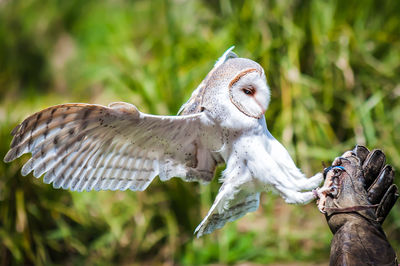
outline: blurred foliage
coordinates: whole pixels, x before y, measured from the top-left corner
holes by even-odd
[[[175,114],[210,69],[217,58],[231,45],[236,45],[235,53],[258,62],[265,68],[272,92],[272,101],[266,116],[269,129],[289,150],[301,169],[309,175],[321,170],[321,161],[328,163],[358,142],[372,148],[382,148],[396,169],[400,169],[400,88],[400,1],[349,1],[343,0],[277,1],[200,1],[168,0],[140,1],[108,0],[102,1],[0,0],[0,159],[7,151],[11,140],[10,131],[26,116],[48,106],[66,102],[84,102],[107,104],[113,101],[125,101],[133,103],[143,111],[159,114]],[[0,163],[0,261],[1,265],[18,264],[77,264],[94,265],[155,263],[197,265],[211,263],[230,264],[247,262],[260,263],[293,262],[322,263],[328,260],[331,235],[323,218],[313,204],[302,206],[287,205],[275,195],[264,192],[260,209],[206,237],[194,240],[193,231],[211,205],[219,186],[216,180],[208,187],[175,180],[165,183],[155,181],[146,192],[104,192],[74,193],[55,189],[30,176],[21,178],[20,169],[27,155],[10,164]],[[385,223],[386,234],[396,250],[400,250],[400,208],[398,203]]]

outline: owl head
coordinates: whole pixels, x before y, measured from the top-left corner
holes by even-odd
[[[244,58],[240,58],[232,51],[234,47],[231,47],[221,56],[200,86],[195,90],[187,104],[183,106],[181,114],[186,114],[193,113],[194,110],[201,111],[205,109],[210,110],[218,110],[218,113],[235,112],[239,111],[243,115],[253,118],[258,119],[262,118],[269,105],[270,99],[270,90],[267,84],[264,70],[259,64],[249,59]]]

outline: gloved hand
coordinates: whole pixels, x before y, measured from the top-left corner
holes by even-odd
[[[387,239],[381,225],[398,198],[397,187],[393,184],[394,172],[391,166],[385,164],[385,156],[382,151],[376,150],[369,152],[364,146],[356,146],[354,150],[345,153],[334,161],[331,167],[327,168],[324,173],[326,178],[324,185],[318,192],[319,198],[318,206],[321,212],[325,213],[328,224],[334,236],[331,245],[330,265],[396,265],[396,254]]]
[[[397,200],[399,196],[397,186],[393,184],[395,173],[393,168],[387,164],[385,166],[385,154],[380,150],[373,150],[371,153],[365,146],[357,145],[352,152],[360,159],[360,164],[364,173],[364,187],[367,192],[368,199],[371,204],[380,204],[375,210],[375,214],[379,223],[382,224]]]

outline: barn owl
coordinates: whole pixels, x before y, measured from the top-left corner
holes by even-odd
[[[133,105],[122,102],[112,103],[107,106],[77,103],[57,105],[47,108],[28,117],[12,131],[13,138],[10,149],[4,159],[7,163],[26,153],[31,153],[32,157],[23,166],[21,172],[26,177],[32,170],[34,176],[38,178],[44,174],[43,181],[57,188],[69,189],[73,191],[108,190],[127,190],[144,191],[156,176],[165,181],[177,176],[186,181],[197,181],[204,184],[212,181],[217,164],[226,163],[221,179],[222,185],[210,210],[194,232],[198,237],[222,227],[226,222],[233,221],[258,208],[261,192],[271,189],[276,190],[287,203],[305,204],[316,197],[312,190],[322,182],[322,174],[317,174],[309,179],[298,169],[287,151],[268,131],[264,115],[270,101],[270,90],[267,84],[264,70],[259,64],[249,59],[237,57],[230,47],[219,59],[206,77],[179,111],[178,116],[161,116],[142,113]]]

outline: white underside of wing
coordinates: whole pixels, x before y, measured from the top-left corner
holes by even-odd
[[[246,160],[241,159],[241,157],[231,156],[227,162],[227,166],[223,173],[223,184],[220,189],[212,206],[207,215],[196,229],[195,234],[199,237],[205,234],[208,234],[221,227],[226,223],[236,220],[248,213],[257,210],[259,203],[260,194],[252,175],[246,165]]]
[[[54,187],[79,191],[88,190],[144,190],[158,174],[162,180],[167,180],[173,177],[180,177],[188,181],[200,181],[207,182],[212,179],[216,164],[210,152],[206,152],[198,136],[202,128],[202,114],[182,116],[159,116],[143,114],[132,105],[124,103],[115,103],[107,107],[98,105],[76,104],[69,104],[51,107],[33,115],[27,119],[13,131],[14,137],[10,150],[6,156],[4,161],[10,161],[28,152],[32,153],[32,158],[22,167],[22,174],[26,175],[33,171],[35,176],[39,177],[44,174],[44,182],[53,183]],[[203,148],[203,155],[210,158],[208,165],[200,164],[197,160],[197,152],[199,148]]]
[[[236,220],[240,218],[249,212],[253,212],[257,210],[259,206],[260,193],[256,192],[248,192],[244,190],[235,191],[231,189],[229,185],[225,186],[223,185],[206,217],[202,221],[195,230],[195,234],[199,237],[203,235],[208,234],[219,228],[223,227],[227,222],[231,222]]]

